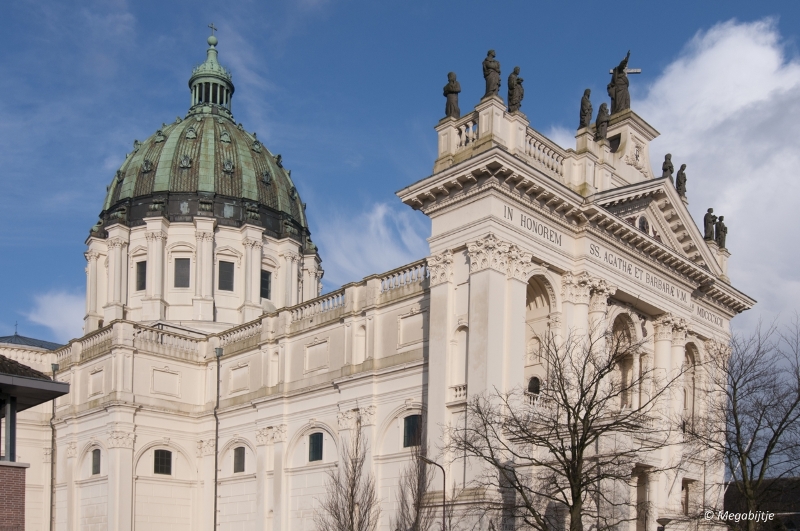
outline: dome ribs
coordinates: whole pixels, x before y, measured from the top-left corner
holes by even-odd
[[[218,122],[214,122],[215,135],[214,150],[215,156],[214,175],[216,192],[221,195],[232,197],[242,197],[242,191],[241,162],[232,139],[227,142],[222,141],[221,136],[223,132],[228,132],[229,136],[233,136],[228,129],[222,124]],[[227,161],[233,163],[233,168],[226,168]]]
[[[165,142],[156,143],[152,140],[148,139],[145,144],[147,147],[141,162],[138,166],[138,175],[134,187],[133,197],[137,197],[150,194],[153,192],[155,177],[158,170],[160,156]],[[146,162],[149,161],[152,167],[149,171],[145,171]]]
[[[175,151],[176,155],[172,163],[172,168],[170,182],[170,191],[177,192],[194,192],[198,190],[200,161],[201,148],[205,124],[205,120],[199,122],[187,120],[188,124],[181,133]],[[182,168],[180,165],[181,158],[185,155],[189,157],[191,164],[189,168]],[[196,135],[192,138],[186,138],[186,131],[189,127],[193,127]]]
[[[276,175],[278,169],[272,165],[267,161],[272,157],[267,152],[266,157],[263,153],[253,157],[255,174],[258,188],[258,201],[276,210],[280,210],[278,202],[278,190],[281,188]],[[270,184],[264,183],[264,172],[268,170],[270,177]]]

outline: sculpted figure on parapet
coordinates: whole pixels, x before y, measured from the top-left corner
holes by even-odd
[[[511,112],[519,111],[521,107],[521,103],[524,96],[524,89],[522,85],[523,79],[519,75],[520,69],[517,65],[508,79],[508,111]]]
[[[630,109],[630,104],[629,83],[626,71],[630,54],[629,50],[626,56],[612,71],[612,75],[611,82],[607,85],[608,94],[611,99],[611,113],[612,115],[622,111]]]
[[[713,208],[709,208],[706,213],[704,217],[704,240],[714,240],[714,229],[717,218],[713,213]]]
[[[580,118],[579,125],[578,129],[589,127],[592,118],[593,108],[590,100],[591,90],[587,88],[584,92],[584,94],[581,100],[580,113]]]
[[[720,249],[726,249],[726,244],[727,228],[723,221],[725,217],[720,215],[715,225],[715,239]]]
[[[489,50],[486,57],[483,62],[483,74],[486,81],[486,90],[484,98],[491,96],[498,95],[501,83],[500,76],[500,63],[495,58],[495,50]]]
[[[446,103],[445,116],[457,119],[460,118],[460,110],[458,102],[459,94],[461,91],[460,83],[457,81],[455,72],[450,72],[448,75],[448,83],[444,86],[443,93],[446,99]]]
[[[671,184],[673,182],[672,176],[674,169],[673,164],[671,160],[671,154],[665,154],[665,159],[662,165],[662,178],[669,178]]]
[[[686,185],[687,179],[685,171],[686,167],[686,164],[682,164],[677,174],[675,186],[679,196],[685,199],[686,195]]]
[[[607,138],[607,130],[610,117],[608,112],[608,108],[606,103],[602,103],[600,106],[597,117],[596,122],[595,141],[604,140]]]

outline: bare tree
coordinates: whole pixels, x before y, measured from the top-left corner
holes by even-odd
[[[701,410],[705,413],[691,424],[687,434],[695,441],[712,450],[724,464],[730,477],[729,488],[738,489],[745,504],[743,510],[756,512],[776,495],[781,483],[775,479],[795,476],[800,470],[800,318],[796,317],[782,332],[774,325],[765,327],[760,324],[749,336],[733,335],[729,341],[715,342],[709,349],[704,371],[708,375],[710,391],[708,402]],[[747,530],[754,531],[758,525],[755,521],[747,520]],[[717,504],[722,502],[720,494]]]
[[[466,426],[449,428],[450,451],[456,455],[466,455],[474,464],[483,467],[471,486],[485,493],[480,511],[499,529],[515,529],[521,525],[543,531],[562,529],[568,520],[570,531],[581,531],[588,522],[598,530],[611,528],[620,523],[635,518],[635,501],[630,499],[631,471],[644,454],[665,447],[672,438],[669,422],[655,422],[664,418],[667,392],[679,374],[661,375],[645,364],[637,375],[624,368],[633,355],[638,354],[641,344],[632,342],[628,335],[591,331],[586,334],[572,334],[562,342],[552,334],[543,341],[540,352],[547,376],[538,393],[527,393],[523,389],[480,395],[468,401]]]
[[[366,456],[366,442],[362,431],[360,413],[357,412],[354,419],[354,427],[349,441],[343,441],[343,456],[339,467],[334,471],[329,472],[326,484],[326,495],[320,502],[320,506],[314,516],[315,524],[320,531],[375,531],[379,525],[380,511],[380,501],[377,494],[374,476],[365,468]]]

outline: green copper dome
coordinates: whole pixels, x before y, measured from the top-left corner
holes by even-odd
[[[211,36],[206,61],[194,69],[189,84],[192,96],[190,109],[185,118],[177,118],[172,124],[164,124],[151,136],[142,142],[134,141],[134,147],[112,180],[100,216],[101,220],[92,230],[93,236],[104,232],[104,227],[114,223],[124,223],[130,226],[143,225],[145,217],[163,215],[174,221],[192,221],[195,216],[216,217],[219,224],[235,226],[248,223],[262,226],[268,234],[277,238],[292,237],[310,246],[308,227],[302,203],[290,175],[290,171],[283,168],[280,155],[274,155],[251,133],[235,122],[231,113],[231,97],[234,90],[230,74],[217,61],[216,38]]]

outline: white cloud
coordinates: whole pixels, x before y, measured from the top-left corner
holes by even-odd
[[[800,257],[797,215],[800,192],[800,86],[800,60],[788,55],[773,19],[766,19],[750,23],[724,22],[697,34],[648,89],[643,100],[633,102],[633,109],[662,133],[651,145],[651,158],[659,173],[663,154],[670,152],[675,165],[687,163],[689,209],[697,221],[709,206],[724,217],[729,230],[727,243],[732,255],[729,262],[729,274],[735,286],[759,301],[755,309],[734,322],[749,328],[760,315],[768,321],[780,314],[789,314],[800,307],[800,277],[795,270]]]
[[[544,131],[545,136],[560,146],[567,147],[575,145],[575,130],[572,131],[565,127],[558,125],[553,125],[545,133]]]
[[[34,307],[24,315],[34,323],[45,326],[51,330],[57,340],[65,342],[71,339],[82,335],[83,320],[85,309],[85,299],[83,295],[57,290],[34,296]]]
[[[340,212],[325,217],[325,223],[319,225],[315,240],[320,245],[326,284],[338,286],[350,282],[359,280],[365,276],[386,271],[426,256],[429,248],[425,238],[431,232],[424,219],[404,205],[393,206],[383,203],[375,203],[369,210],[350,215]]]

